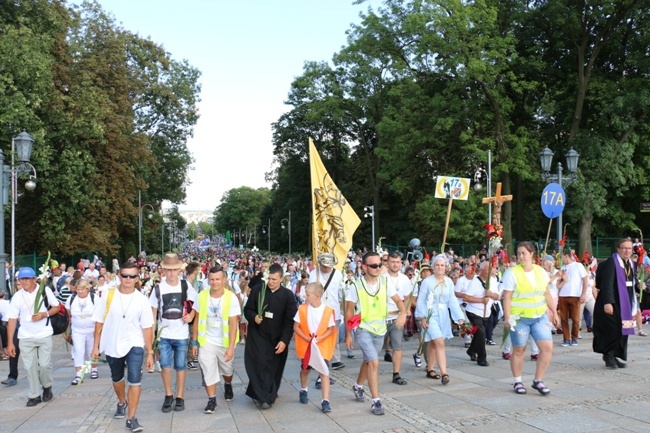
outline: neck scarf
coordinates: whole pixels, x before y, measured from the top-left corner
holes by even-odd
[[[629,296],[626,284],[626,280],[627,280],[624,268],[620,262],[618,253],[614,253],[612,256],[615,263],[617,288],[619,295],[619,304],[621,313],[622,325],[622,335],[634,335],[635,333],[634,327],[635,323],[632,316]]]

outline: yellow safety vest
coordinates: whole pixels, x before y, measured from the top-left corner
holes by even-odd
[[[199,310],[199,318],[197,327],[198,333],[197,340],[200,346],[204,346],[206,342],[206,337],[208,326],[208,317],[210,290],[206,289],[200,292],[198,296]],[[229,347],[230,343],[229,336],[230,325],[229,324],[229,314],[232,301],[239,302],[234,293],[224,288],[222,298],[222,314],[221,312],[223,335],[223,347]],[[236,340],[238,340],[239,334],[239,330],[237,330]]]
[[[383,276],[378,277],[379,289],[377,293],[373,296],[367,293],[362,277],[353,283],[355,287],[360,306],[361,322],[359,327],[377,335],[383,335],[387,332],[386,319],[388,314],[387,291],[387,278]]]
[[[516,283],[516,290],[513,291],[511,305],[511,315],[518,315],[524,318],[534,318],[541,317],[546,311],[547,305],[545,295],[548,285],[547,272],[541,267],[533,264],[533,271],[535,279],[535,287],[532,286],[530,280],[520,264],[512,268],[513,275]]]

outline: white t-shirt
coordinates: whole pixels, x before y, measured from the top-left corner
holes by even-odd
[[[458,278],[455,286],[454,291],[460,293],[464,293],[464,291],[469,284],[477,277],[473,275],[472,279],[469,279],[464,275]]]
[[[71,330],[76,333],[91,334],[94,332],[95,322],[92,318],[95,308],[91,295],[89,292],[84,299],[74,295],[74,302],[71,303],[73,296],[68,297],[66,303],[66,307],[71,314]],[[95,295],[95,303],[99,297],[99,296]]]
[[[580,297],[582,294],[583,282],[582,278],[587,276],[586,270],[582,264],[577,262],[573,262],[565,266],[567,280],[564,284],[560,290],[559,288],[559,297]]]
[[[46,318],[35,322],[31,321],[34,313],[34,306],[37,293],[39,289],[38,286],[30,293],[25,290],[20,290],[14,294],[11,301],[6,320],[11,319],[19,319],[20,323],[18,330],[18,339],[31,338],[42,338],[53,335],[53,329]],[[48,298],[48,302],[51,308],[60,304],[52,292],[49,287],[45,287],[45,293]],[[44,301],[38,312],[47,312]]]
[[[0,320],[4,321],[8,321],[8,313],[10,302],[9,300],[5,299],[1,299],[0,302]]]
[[[344,288],[343,280],[343,276],[341,272],[335,269],[332,269],[333,275],[327,289],[323,294],[322,301],[324,304],[329,306],[334,310],[335,314],[336,320],[340,320],[341,316],[341,310],[340,306],[341,292]],[[309,275],[309,283],[319,282],[324,288],[330,276],[330,273],[326,274],[321,271],[320,266],[311,271]]]
[[[317,333],[319,327],[322,320],[326,305],[323,303],[318,307],[314,307],[308,304],[307,319],[308,323],[308,327],[310,335]],[[330,315],[330,319],[328,324],[328,328],[336,325],[335,321],[332,315]],[[294,317],[294,321],[297,323],[300,323],[300,312],[298,311]]]
[[[122,294],[118,289],[114,289],[114,295],[106,319],[104,317],[108,295],[108,291],[101,297],[95,297],[95,308],[92,318],[93,322],[104,323],[102,330],[100,342],[100,352],[115,358],[123,358],[134,347],[145,347],[143,329],[153,327],[154,321],[151,307],[146,297],[137,290],[129,294]]]
[[[467,302],[465,310],[480,317],[489,317],[491,313],[491,309],[492,305],[495,301],[490,298],[486,304],[480,303],[475,303]],[[474,277],[464,289],[461,293],[471,296],[481,298],[485,297],[486,291],[481,281],[478,277]],[[498,293],[499,288],[497,279],[493,276],[490,281],[490,291]],[[484,311],[487,313],[484,315]]]
[[[186,306],[182,304],[182,289],[180,279],[176,286],[170,286],[166,280],[160,282],[160,296],[162,299],[162,306],[159,306],[159,300],[156,295],[156,290],[153,288],[149,297],[150,307],[158,309],[158,316],[161,318],[159,322],[159,330],[161,338],[180,340],[189,339],[189,326],[180,318],[184,315],[189,313]],[[191,284],[188,283],[187,295],[187,299],[196,305],[198,294]]]
[[[87,268],[83,274],[83,278],[84,278],[90,281],[96,281],[99,276],[99,271],[96,269],[92,270],[88,269]]]
[[[397,277],[393,277],[388,273],[384,274],[388,281],[388,287],[392,286],[401,299],[405,302],[413,290],[413,286],[407,276],[399,271]],[[388,302],[388,311],[389,313],[387,319],[393,319],[397,318],[399,314],[389,314],[392,312],[398,311],[398,308],[393,299],[389,297]]]
[[[223,294],[220,298],[215,298],[211,296],[208,297],[208,306],[206,340],[210,343],[220,347],[224,347],[223,342],[223,323],[224,319],[222,315],[223,311],[222,304],[224,296],[232,296],[228,318],[241,315],[241,308],[238,299],[235,294],[225,288]],[[200,310],[198,301],[193,306],[193,308],[198,314]]]

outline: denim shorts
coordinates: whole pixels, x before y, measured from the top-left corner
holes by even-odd
[[[535,318],[520,318],[518,319],[514,329],[510,333],[511,340],[514,347],[526,347],[530,335],[536,343],[538,341],[552,340],[552,325],[546,313],[544,313],[541,317]]]
[[[353,335],[355,340],[362,352],[364,361],[369,362],[380,359],[379,358],[378,354],[381,350],[386,335],[378,335],[357,327]]]
[[[141,373],[144,357],[144,348],[140,347],[132,347],[125,357],[120,358],[116,358],[106,355],[106,359],[111,371],[111,378],[114,383],[122,381],[124,377],[125,366],[127,371],[127,381],[130,386],[139,386],[141,383]]]
[[[158,344],[159,356],[159,360],[161,368],[173,368],[177,371],[182,371],[187,369],[187,361],[188,339],[174,339],[160,338]]]

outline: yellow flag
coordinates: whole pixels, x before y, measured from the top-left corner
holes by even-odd
[[[353,235],[360,223],[360,219],[334,183],[324,166],[311,138],[309,138],[313,219],[312,225],[313,247],[313,258],[315,266],[319,255],[326,252],[333,253],[337,259],[336,269],[342,270],[349,250],[352,244]]]

